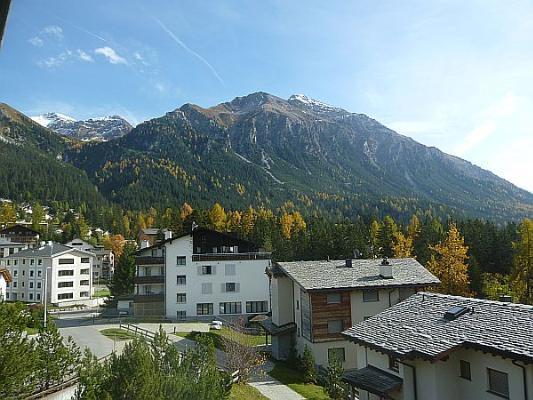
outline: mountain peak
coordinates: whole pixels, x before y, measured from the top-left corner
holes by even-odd
[[[72,122],[76,121],[75,119],[66,115],[59,113],[54,112],[50,112],[36,116],[29,117],[33,120],[42,126],[47,128],[51,124],[63,122]]]
[[[335,112],[344,111],[343,109],[336,107],[330,105],[315,99],[309,97],[303,94],[295,94],[289,97],[288,102],[292,105],[298,106],[302,106],[310,108],[314,111],[323,112]]]

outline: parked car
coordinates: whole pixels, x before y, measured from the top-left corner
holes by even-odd
[[[220,321],[215,320],[210,323],[210,329],[221,330],[222,328],[222,322]]]

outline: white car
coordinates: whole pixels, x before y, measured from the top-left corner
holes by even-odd
[[[222,328],[222,322],[220,321],[215,320],[210,323],[210,329],[221,330]]]

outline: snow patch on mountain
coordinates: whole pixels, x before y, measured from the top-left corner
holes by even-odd
[[[341,108],[335,107],[327,104],[318,100],[310,98],[303,94],[294,94],[288,98],[289,103],[303,105],[315,111],[328,112],[334,111],[335,112],[343,111]]]
[[[73,122],[77,121],[73,118],[63,114],[51,112],[52,113],[48,113],[30,117],[33,120],[39,124],[44,127],[48,127],[50,124],[62,122]]]

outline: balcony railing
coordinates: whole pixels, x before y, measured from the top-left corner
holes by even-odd
[[[248,253],[217,253],[195,254],[192,255],[192,261],[229,261],[236,260],[234,261],[247,260],[269,260],[271,257],[271,253],[267,252],[250,252]]]
[[[165,275],[151,275],[149,276],[135,276],[134,281],[134,283],[139,284],[165,283]]]
[[[163,302],[164,300],[164,296],[163,292],[158,294],[138,294],[133,296],[133,298],[134,302],[141,303],[146,303]]]
[[[136,265],[140,266],[147,265],[164,265],[164,257],[141,256],[140,256],[136,257]]]

